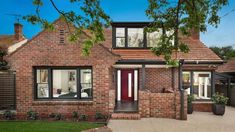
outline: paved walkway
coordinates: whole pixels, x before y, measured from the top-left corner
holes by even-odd
[[[140,120],[110,120],[108,127],[112,129],[113,131],[114,132],[235,132],[235,108],[230,107],[226,107],[226,111],[224,116],[217,116],[207,112],[195,112],[191,115],[188,115],[188,119],[187,121],[183,121],[171,119],[155,118],[143,118]]]

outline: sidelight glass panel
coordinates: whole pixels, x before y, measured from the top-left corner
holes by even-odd
[[[49,96],[49,92],[48,77],[48,70],[46,69],[38,69],[36,70],[37,76],[36,82],[37,88],[37,98],[48,98]]]
[[[191,80],[191,76],[190,72],[183,72],[183,78],[182,76],[183,82],[183,87],[188,94],[190,94],[190,90]]]
[[[79,97],[84,98],[91,98],[92,96],[92,70],[90,69],[81,69],[80,72],[81,76],[80,74],[80,84],[81,90],[80,88],[81,92],[81,96]]]

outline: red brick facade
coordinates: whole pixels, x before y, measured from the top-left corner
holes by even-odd
[[[40,33],[25,45],[9,56],[8,60],[11,65],[12,70],[16,70],[16,91],[17,115],[21,116],[25,116],[26,112],[32,109],[35,111],[39,112],[40,116],[46,117],[51,113],[61,113],[64,115],[71,116],[72,112],[76,111],[81,114],[93,115],[97,112],[108,113],[110,114],[114,112],[116,97],[116,87],[115,68],[112,68],[114,64],[124,56],[113,54],[116,53],[120,53],[121,49],[119,52],[111,50],[112,38],[112,30],[105,30],[106,40],[103,45],[95,45],[91,50],[90,56],[82,56],[82,44],[78,42],[74,43],[70,42],[66,39],[68,34],[66,23],[62,20],[57,20],[55,23],[56,30],[52,31],[44,31]],[[36,66],[92,66],[93,94],[93,99],[88,101],[75,100],[71,101],[67,100],[52,100],[40,101],[34,99],[34,82],[33,67]],[[180,119],[180,110],[181,106],[180,99],[180,94],[178,90],[178,68],[168,68],[145,68],[145,85],[144,87],[145,91],[140,90],[142,87],[142,70],[139,68],[139,94],[138,98],[139,108],[139,114],[143,117],[152,117],[171,118]],[[187,97],[185,94],[184,107],[184,119],[187,119]],[[61,43],[60,38],[61,38],[60,33],[61,29],[65,31],[64,43]],[[162,93],[163,89],[172,91],[174,93]],[[135,58],[139,56],[139,53],[135,52],[132,57]],[[121,51],[129,54],[129,52],[125,50]],[[150,51],[143,50],[143,52],[149,53]],[[144,56],[140,54],[147,59],[148,56]],[[204,68],[208,70],[208,67]],[[156,57],[155,55],[151,57]]]
[[[43,31],[24,46],[16,52],[9,57],[9,61],[11,65],[11,69],[16,71],[16,100],[17,106],[16,110],[18,115],[25,115],[28,110],[32,109],[38,112],[42,116],[49,116],[47,115],[53,112],[56,113],[61,113],[65,115],[71,115],[74,110],[81,114],[83,113],[89,115],[93,114],[98,111],[98,112],[109,113],[109,89],[113,87],[112,82],[113,82],[112,75],[112,65],[116,62],[119,57],[114,55],[101,45],[97,45],[92,48],[90,56],[82,56],[81,49],[82,45],[78,43],[73,44],[66,40],[64,44],[59,44],[59,30],[66,30],[66,24],[62,21],[55,22],[55,26],[57,30],[53,31]],[[33,66],[92,66],[93,74],[93,100],[89,101],[60,101],[56,100],[40,101],[34,100],[34,85]]]

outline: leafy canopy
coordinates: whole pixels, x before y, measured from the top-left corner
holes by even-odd
[[[188,46],[180,40],[183,35],[190,35],[192,30],[197,31],[205,32],[207,29],[207,25],[211,25],[217,27],[220,21],[220,17],[218,15],[218,11],[224,6],[228,4],[228,0],[148,0],[149,5],[146,11],[146,15],[153,21],[149,26],[145,28],[145,32],[161,31],[161,35],[160,40],[157,47],[152,48],[153,53],[154,53],[158,56],[163,55],[168,65],[173,65],[177,66],[179,62],[176,57],[172,59],[172,54],[175,53],[182,52],[186,53],[189,52]],[[103,26],[109,26],[110,22],[109,16],[104,12],[100,6],[100,0],[67,0],[72,3],[78,7],[79,11],[65,11],[58,8],[53,0],[49,0],[53,7],[66,21],[67,25],[72,24],[76,26],[76,31],[70,31],[70,40],[74,41],[78,40],[80,35],[84,33],[84,30],[88,30],[91,35],[83,42],[83,52],[85,55],[89,55],[91,47],[95,44],[105,40],[103,30]],[[40,16],[40,9],[43,5],[43,0],[33,0],[33,4],[37,7],[36,8],[35,14],[24,16],[24,20],[25,19],[33,24],[41,24],[43,28],[53,30],[54,28],[52,24],[45,19]],[[179,35],[180,32],[182,35]]]
[[[152,48],[153,53],[154,53],[158,56],[163,55],[166,61],[169,65],[173,65],[177,66],[179,62],[176,57],[172,58],[172,54],[176,52],[176,56],[178,52],[182,52],[186,53],[190,51],[187,45],[181,41],[180,41],[182,36],[189,36],[192,31],[203,32],[207,31],[207,25],[211,25],[217,27],[220,21],[220,17],[218,15],[218,11],[224,6],[228,4],[228,0],[148,0],[149,3],[148,8],[146,11],[146,15],[154,22],[144,31],[148,32],[152,32],[161,30],[162,34],[161,33],[161,38],[159,42],[157,47]],[[166,31],[171,31],[171,34],[167,34]],[[173,45],[172,43],[173,40]]]
[[[87,30],[90,34],[85,36],[89,37],[84,41],[83,42],[83,54],[85,55],[89,55],[90,48],[95,44],[105,40],[103,31],[103,27],[105,26],[109,26],[110,22],[110,20],[109,16],[105,14],[105,13],[100,6],[100,0],[66,0],[71,3],[72,3],[77,6],[78,11],[72,11],[74,10],[66,11],[62,10],[58,8],[54,0],[49,0],[55,10],[60,14],[62,18],[64,18],[67,24],[70,34],[69,40],[72,41],[77,41],[82,34],[87,34],[83,31]],[[48,21],[40,16],[40,8],[44,5],[43,0],[33,0],[33,4],[35,5],[36,9],[35,14],[31,14],[23,17],[24,19],[33,24],[39,24],[45,29],[53,30],[54,28],[53,24]],[[70,28],[70,24],[71,24],[75,25],[75,29],[73,32]]]
[[[234,50],[232,46],[227,46],[225,47],[210,47],[210,49],[214,51],[221,59],[225,60],[229,60],[231,58],[235,57],[235,48]]]

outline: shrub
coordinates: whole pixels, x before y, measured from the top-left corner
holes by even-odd
[[[95,118],[96,120],[101,119],[106,119],[106,116],[101,113],[97,112],[95,115]]]
[[[54,118],[56,120],[61,120],[62,118],[62,114],[58,113],[51,113],[49,116],[49,118]]]
[[[82,121],[87,121],[88,119],[88,115],[82,114],[81,116],[80,114],[79,120]]]
[[[72,114],[72,116],[75,120],[76,119],[78,118],[78,114],[75,110]]]
[[[224,94],[219,94],[218,92],[216,93],[212,96],[212,101],[216,104],[226,105],[228,100],[228,98],[224,96],[222,95]]]
[[[31,109],[27,112],[27,119],[32,120],[37,120],[38,118],[38,113],[34,111]]]
[[[15,113],[9,110],[5,110],[7,111],[4,111],[3,115],[4,117],[4,119],[9,120],[13,120],[15,117]]]
[[[188,104],[191,104],[195,99],[194,95],[188,95],[187,100]]]

